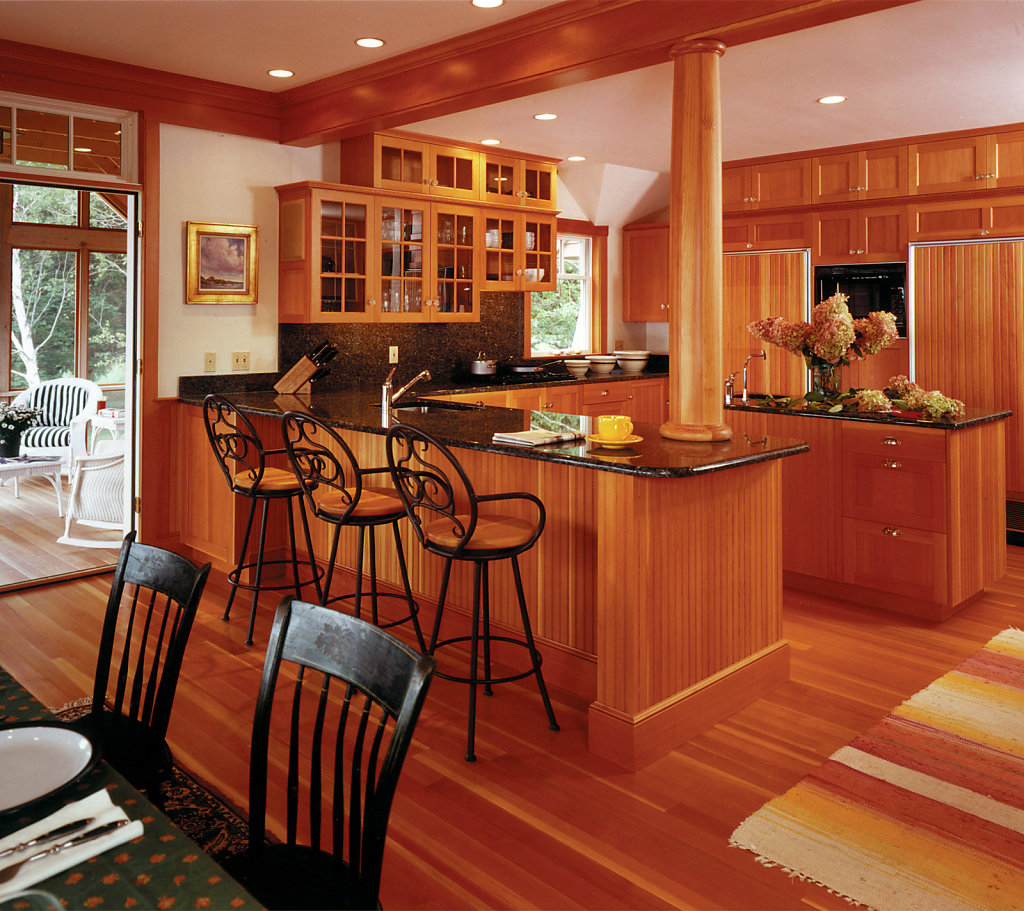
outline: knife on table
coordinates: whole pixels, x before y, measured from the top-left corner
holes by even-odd
[[[94,822],[94,817],[89,817],[71,822],[28,840],[24,841],[0,851],[0,858],[16,853],[20,853],[29,848],[43,843],[67,837],[90,825]]]
[[[120,819],[100,826],[31,855],[24,859],[0,869],[0,885],[12,880],[23,866],[32,862],[92,840],[100,838],[130,823],[130,819]]]

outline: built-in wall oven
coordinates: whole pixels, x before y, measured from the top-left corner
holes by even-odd
[[[854,318],[866,317],[871,311],[889,311],[896,316],[897,328],[900,337],[907,337],[906,281],[907,263],[852,263],[833,265],[820,265],[814,267],[815,305],[839,292],[846,294],[849,298],[848,305]]]

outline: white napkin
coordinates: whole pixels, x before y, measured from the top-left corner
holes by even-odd
[[[0,900],[14,894],[142,835],[144,830],[142,822],[137,820],[106,835],[48,856],[24,865],[13,879],[0,886]],[[50,815],[0,839],[0,850],[17,845],[65,824],[81,819],[93,817],[94,821],[89,827],[67,838],[84,833],[105,823],[128,818],[124,810],[113,804],[107,791],[102,789],[85,798],[67,805]],[[59,842],[46,842],[0,859],[1,870]]]
[[[577,432],[557,432],[537,429],[525,431],[501,433],[497,432],[493,434],[492,441],[509,444],[528,446],[545,445],[576,440],[584,438],[584,434]]]

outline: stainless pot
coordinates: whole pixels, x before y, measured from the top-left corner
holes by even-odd
[[[474,375],[493,375],[496,373],[497,363],[495,359],[486,358],[482,351],[476,359],[471,362],[470,372]]]

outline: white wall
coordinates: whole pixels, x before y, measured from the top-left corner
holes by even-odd
[[[204,352],[216,353],[216,374],[230,373],[231,352],[250,351],[250,372],[277,372],[277,315],[278,205],[274,186],[301,180],[337,180],[337,145],[302,149],[267,141],[163,124],[160,130],[160,253],[159,321],[160,353],[158,385],[159,396],[176,396],[178,376],[204,373]],[[259,226],[258,297],[256,305],[185,305],[186,222],[191,221]]]

